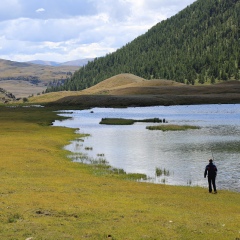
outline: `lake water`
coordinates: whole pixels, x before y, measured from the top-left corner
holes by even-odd
[[[223,105],[202,105],[141,107],[120,109],[110,108],[94,108],[90,110],[62,111],[61,115],[68,116],[72,118],[62,121],[55,121],[53,126],[63,126],[75,128],[79,128],[80,133],[91,134],[81,141],[77,140],[65,147],[74,153],[83,153],[92,158],[98,158],[101,154],[108,161],[110,165],[116,168],[124,169],[128,173],[145,173],[149,178],[148,182],[176,185],[186,185],[207,187],[207,179],[203,178],[205,166],[208,164],[208,160],[213,157],[218,170],[217,183],[217,189],[227,189],[240,192],[240,104],[235,104]],[[185,131],[151,131],[146,129],[146,126],[156,125],[152,123],[135,123],[134,125],[126,126],[100,125],[101,118],[125,118],[138,119],[155,118],[166,119],[167,124],[192,125],[199,126],[200,129],[189,130]],[[163,170],[165,169],[168,174],[156,176],[156,168]]]

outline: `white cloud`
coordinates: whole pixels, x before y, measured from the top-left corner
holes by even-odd
[[[44,12],[45,12],[45,9],[44,8],[40,8],[36,10],[37,13]]]
[[[37,59],[59,61],[69,61],[74,59],[103,56],[108,53],[116,50],[145,32],[158,22],[171,16],[193,2],[195,0],[184,0],[180,1],[174,0],[83,0],[41,0],[41,7],[37,1],[19,0],[8,0],[7,3],[1,3],[0,8],[0,58],[21,61]]]

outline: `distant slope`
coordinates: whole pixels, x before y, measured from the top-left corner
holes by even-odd
[[[124,95],[155,94],[161,89],[165,87],[181,86],[185,86],[185,84],[179,83],[173,81],[165,80],[160,80],[156,79],[152,80],[146,80],[132,74],[120,74],[105,80],[87,89],[80,91],[64,91],[47,93],[42,95],[29,98],[30,102],[40,103],[47,102],[53,102],[61,99],[66,97],[70,97],[73,99],[78,96],[82,96],[117,95]]]
[[[214,82],[220,79],[222,80],[239,79],[240,59],[239,25],[240,21],[240,0],[199,0],[169,19],[158,24],[152,28],[145,34],[137,38],[133,41],[115,52],[104,57],[96,59],[85,66],[75,73],[71,79],[62,86],[50,89],[48,91],[57,91],[66,89],[77,90],[85,89],[113,76],[124,72],[131,73],[146,79],[156,78],[169,79],[181,82],[193,84],[197,81],[201,83],[208,81]]]
[[[0,80],[19,80],[34,81],[36,80],[44,82],[50,82],[50,81],[66,79],[71,76],[72,72],[73,73],[80,68],[76,66],[59,66],[55,67],[51,66],[46,66],[27,63],[20,62],[16,62],[7,60],[0,59]]]
[[[27,97],[33,94],[41,93],[46,90],[48,84],[57,84],[58,81],[62,82],[71,76],[75,71],[80,68],[76,66],[59,66],[55,67],[51,66],[46,66],[27,63],[17,62],[0,59],[0,88],[2,88],[9,92],[13,93],[17,98],[22,97]]]
[[[59,64],[59,66],[77,66],[81,67],[84,66],[89,62],[93,61],[95,59],[91,58],[87,58],[85,59],[81,59],[77,60],[69,61],[62,63]]]
[[[13,94],[17,98],[22,98],[26,97],[26,98],[33,95],[41,94],[46,90],[47,86],[44,84],[43,83],[33,84],[31,82],[20,80],[7,80],[3,81],[0,81],[0,87],[4,89],[7,89],[7,91]]]
[[[87,59],[82,59],[70,61],[64,62],[62,63],[51,61],[35,60],[27,62],[27,63],[34,64],[42,65],[47,66],[76,66],[81,67],[85,65],[90,61],[93,61],[93,58],[85,58]]]
[[[57,66],[60,64],[58,62],[50,61],[36,60],[31,60],[33,61],[29,61],[25,63],[34,64],[48,66]]]

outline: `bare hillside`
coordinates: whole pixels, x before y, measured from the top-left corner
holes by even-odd
[[[135,89],[133,92],[133,88],[137,89],[149,87],[171,86],[176,85],[185,85],[180,83],[179,83],[169,80],[161,80],[157,79],[151,80],[146,80],[142,78],[132,74],[119,74],[103,81],[99,83],[94,86],[82,91],[82,93],[87,94],[111,94],[115,95],[120,94],[120,95],[131,94],[137,93]]]
[[[156,80],[158,79],[150,80],[146,80],[135,75],[131,74],[119,74],[103,81],[87,89],[81,91],[75,92],[70,91],[56,92],[50,93],[35,97],[30,99],[31,102],[35,101],[40,102],[44,102],[55,101],[61,98],[69,96],[88,95],[115,95],[138,94],[145,89],[153,87],[153,88],[157,87],[170,86],[180,86],[185,84],[183,84],[168,80]]]
[[[73,66],[58,66],[60,67],[46,66],[28,63],[17,62],[0,59],[0,79],[5,80],[9,79],[13,80],[17,78],[20,78],[17,80],[24,80],[24,78],[28,79],[33,78],[39,79],[40,81],[47,82],[52,81],[55,79],[66,79],[69,73],[72,73],[79,69],[79,67]]]
[[[119,74],[103,81],[87,89],[82,91],[83,93],[90,94],[105,94],[114,89],[118,89],[121,88],[126,87],[134,83],[140,84],[146,80],[135,75],[131,74]]]
[[[71,76],[72,72],[73,73],[80,68],[76,66],[59,66],[55,67],[51,66],[46,66],[28,63],[17,62],[5,60],[0,59],[0,88],[2,88],[9,92],[13,93],[17,98],[27,97],[31,95],[34,95],[46,90],[48,83],[55,80],[62,80],[66,79]]]

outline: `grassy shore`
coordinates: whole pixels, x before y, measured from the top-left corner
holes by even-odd
[[[0,187],[0,238],[9,240],[30,238],[34,240],[43,239],[51,240],[72,239],[165,239],[212,239],[236,239],[240,237],[240,194],[232,192],[220,190],[218,194],[209,194],[207,189],[198,187],[179,187],[136,182],[127,180],[114,174],[102,174],[92,166],[72,162],[67,158],[68,152],[62,149],[72,139],[80,137],[74,133],[74,129],[50,126],[51,121],[58,118],[51,108],[6,108],[0,107],[0,147],[1,151],[0,166],[1,170]]]

